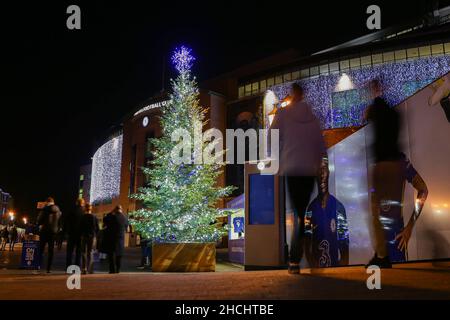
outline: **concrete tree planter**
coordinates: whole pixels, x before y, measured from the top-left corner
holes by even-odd
[[[152,246],[152,272],[214,272],[216,263],[216,250],[215,243],[154,243]]]

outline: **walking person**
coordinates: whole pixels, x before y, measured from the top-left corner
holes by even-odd
[[[14,225],[13,225],[10,230],[9,235],[9,239],[10,251],[14,251],[14,247],[18,239],[18,234],[17,227]]]
[[[93,273],[93,250],[96,240],[96,236],[99,230],[98,220],[96,216],[92,214],[92,204],[85,204],[85,213],[81,220],[80,227],[81,241],[82,263],[82,274]]]
[[[311,107],[304,99],[304,92],[302,87],[294,82],[291,91],[292,102],[284,108],[277,111],[271,129],[279,129],[280,147],[279,174],[285,176],[291,202],[294,209],[294,216],[291,243],[289,250],[289,274],[300,274],[300,262],[303,255],[303,249],[305,225],[305,214],[314,186],[316,179],[319,175],[321,164],[327,157],[325,143],[322,135],[320,123],[313,113]]]
[[[4,251],[8,242],[9,236],[9,232],[6,225],[5,225],[1,231],[1,235],[0,233],[1,239],[1,251]]]
[[[85,206],[85,202],[82,198],[78,198],[76,202],[75,208],[64,217],[64,232],[67,236],[66,261],[66,268],[72,265],[74,250],[75,252],[75,265],[81,266],[81,240],[80,227],[81,221],[84,215]]]
[[[376,265],[382,268],[391,268],[391,263],[388,252],[388,248],[385,236],[384,227],[380,218],[382,211],[393,206],[401,206],[402,204],[395,200],[398,194],[402,189],[402,185],[404,182],[403,168],[401,158],[401,153],[399,145],[400,117],[396,110],[388,105],[388,104],[382,97],[382,90],[381,83],[377,80],[373,80],[370,84],[370,88],[373,99],[373,103],[368,107],[365,113],[365,118],[369,123],[373,131],[373,141],[372,150],[374,158],[374,165],[371,171],[371,178],[372,186],[370,196],[372,219],[372,226],[374,249],[375,253],[367,266]]]
[[[39,227],[40,241],[40,260],[42,263],[42,257],[46,246],[48,246],[47,273],[50,273],[53,259],[54,247],[55,241],[55,237],[60,227],[61,213],[60,209],[56,206],[53,198],[49,197],[46,202],[46,205],[39,214],[37,221]]]
[[[108,255],[109,265],[109,273],[119,273],[121,266],[121,261],[123,254],[124,249],[125,233],[128,221],[125,215],[123,214],[122,207],[119,205],[110,213],[106,215],[103,221],[105,227],[103,235],[103,246]]]

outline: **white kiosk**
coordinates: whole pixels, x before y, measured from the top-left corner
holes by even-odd
[[[245,259],[244,266],[246,270],[281,269],[287,267],[287,252],[286,237],[284,189],[284,179],[277,175],[271,173],[270,159],[265,161],[255,162],[249,162],[245,164],[245,230],[246,234],[245,239]]]

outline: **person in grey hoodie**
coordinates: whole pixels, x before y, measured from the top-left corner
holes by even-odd
[[[292,100],[285,108],[279,109],[270,128],[273,129],[279,129],[279,144],[280,148],[279,153],[279,174],[285,176],[288,190],[294,209],[294,217],[291,241],[291,245],[289,249],[289,274],[298,274],[300,271],[300,261],[303,255],[303,245],[305,226],[305,214],[314,186],[322,165],[328,161],[322,161],[327,158],[327,154],[319,120],[315,116],[310,105],[304,101],[304,92],[302,87],[295,82],[292,87],[291,94]]]

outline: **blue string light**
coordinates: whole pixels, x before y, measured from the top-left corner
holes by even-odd
[[[367,84],[373,79],[381,80],[384,91],[384,96],[390,105],[395,106],[416,92],[450,71],[450,56],[444,55],[378,65],[346,71],[354,86],[353,90],[334,92],[342,74],[321,75],[317,77],[295,81],[302,85],[305,90],[305,98],[311,105],[315,114],[320,120],[325,129],[348,127],[361,125],[363,112],[371,100],[367,96]],[[273,91],[278,98],[285,97],[289,92],[293,81],[267,88]]]

